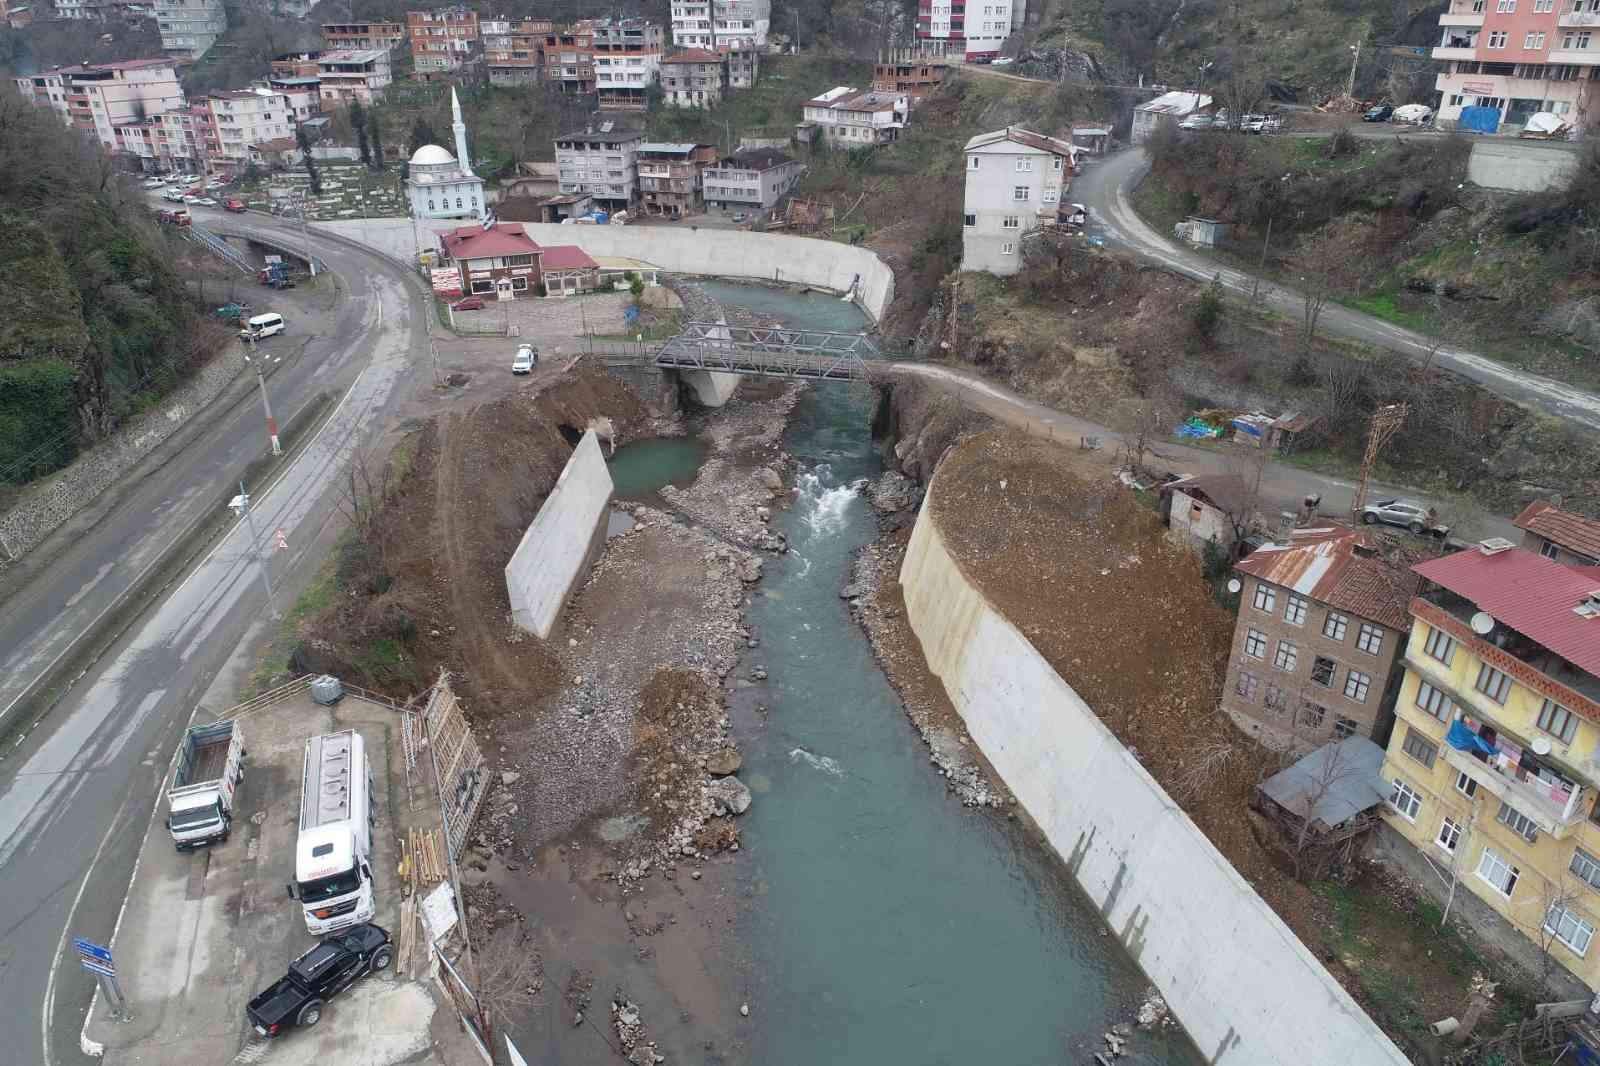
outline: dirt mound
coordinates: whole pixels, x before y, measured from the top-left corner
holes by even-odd
[[[653,837],[662,835],[699,802],[703,780],[706,737],[716,734],[721,711],[719,699],[700,671],[662,667],[648,680],[640,695],[640,717],[635,721],[634,779],[637,783],[636,803],[647,815]]]

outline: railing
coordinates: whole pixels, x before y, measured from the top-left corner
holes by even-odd
[[[1446,763],[1466,775],[1487,791],[1497,797],[1528,818],[1544,832],[1558,839],[1567,836],[1572,827],[1586,819],[1586,789],[1579,785],[1568,791],[1540,782],[1538,778],[1520,779],[1513,770],[1501,769],[1496,763],[1476,758],[1445,743],[1442,750]]]
[[[707,322],[689,322],[681,333],[664,344],[654,359],[657,366],[665,368],[690,369],[820,380],[867,380],[882,373],[883,367],[873,368],[867,361],[879,357],[878,349],[864,334],[828,331],[753,327]]]

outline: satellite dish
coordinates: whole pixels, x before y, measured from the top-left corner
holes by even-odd
[[[1230,593],[1236,593],[1240,592],[1242,588],[1242,584],[1236,577],[1228,581],[1227,588]]]
[[[1551,742],[1546,738],[1538,737],[1533,739],[1530,746],[1535,753],[1542,756],[1550,754],[1552,747]]]
[[[1492,632],[1496,624],[1495,619],[1486,612],[1479,611],[1474,614],[1470,620],[1469,624],[1473,632],[1481,636],[1485,636]]]

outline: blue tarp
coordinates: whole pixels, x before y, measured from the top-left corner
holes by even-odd
[[[1497,131],[1500,121],[1500,112],[1497,108],[1474,106],[1462,108],[1458,121],[1458,127],[1463,131],[1487,134],[1492,134]]]
[[[1462,720],[1458,719],[1452,723],[1445,740],[1455,749],[1467,752],[1478,752],[1488,755],[1494,754],[1498,750],[1483,740],[1466,726]]]

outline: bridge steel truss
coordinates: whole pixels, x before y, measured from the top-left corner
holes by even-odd
[[[741,326],[692,320],[677,337],[668,340],[655,355],[654,364],[662,368],[823,380],[871,380],[887,372],[876,347],[864,334],[816,330]]]

